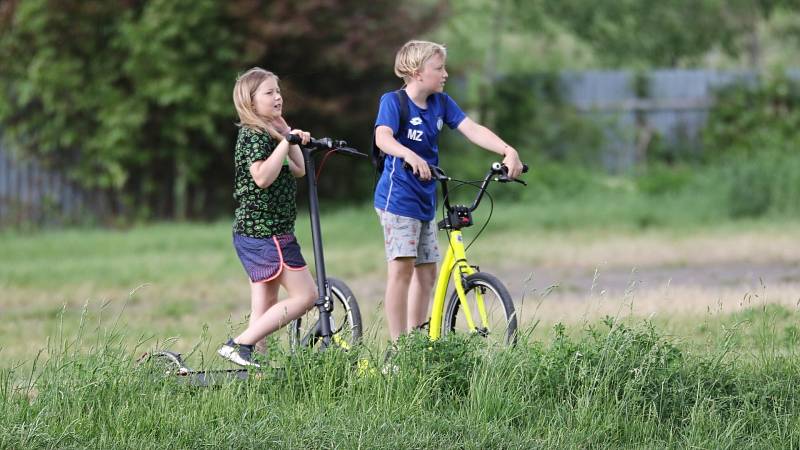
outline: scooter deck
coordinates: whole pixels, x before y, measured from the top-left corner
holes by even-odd
[[[183,360],[181,354],[168,351],[161,351],[152,353],[146,353],[138,361],[140,365],[148,362],[162,366],[166,375],[173,375],[178,378],[179,382],[192,386],[207,387],[225,384],[235,381],[241,381],[251,379],[261,379],[283,375],[283,369],[271,367],[263,368],[212,369],[204,370],[194,370],[187,366]]]

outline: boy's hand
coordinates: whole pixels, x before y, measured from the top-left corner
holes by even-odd
[[[508,147],[505,151],[505,156],[502,162],[508,169],[508,178],[515,179],[522,173],[523,165],[516,150],[512,147]]]
[[[404,157],[404,161],[410,166],[413,172],[420,180],[427,181],[431,179],[431,174],[430,169],[426,161],[416,154],[416,153],[409,151],[409,154]]]

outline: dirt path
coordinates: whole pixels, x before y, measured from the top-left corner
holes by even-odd
[[[533,238],[525,251],[520,251],[516,263],[481,267],[504,281],[522,310],[523,321],[535,317],[542,320],[570,322],[612,314],[625,313],[648,316],[692,315],[734,311],[766,302],[783,304],[795,308],[800,307],[800,241],[797,230],[777,232],[755,231],[697,235],[680,238],[668,235],[640,236],[613,236],[590,240],[566,238],[562,235],[551,242]],[[367,311],[376,307],[383,296],[383,277],[372,277],[352,281],[355,292]],[[525,257],[530,253],[547,256],[539,259]],[[380,311],[372,311],[378,321]]]

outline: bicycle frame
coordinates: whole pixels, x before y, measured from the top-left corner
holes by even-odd
[[[481,327],[477,327],[467,300],[465,292],[464,281],[467,277],[478,272],[475,267],[468,263],[461,228],[471,226],[472,222],[471,213],[478,207],[493,176],[504,176],[503,168],[500,163],[495,163],[482,181],[479,191],[471,206],[451,206],[449,202],[447,183],[450,179],[441,169],[435,166],[430,166],[435,179],[441,182],[446,216],[439,225],[440,229],[448,230],[449,245],[440,269],[436,284],[429,328],[429,339],[434,340],[441,338],[443,319],[447,297],[447,291],[451,277],[458,296],[467,326],[472,330],[482,329],[488,331],[489,321],[484,303],[483,294],[476,290],[475,295]]]
[[[467,263],[466,252],[463,242],[463,236],[460,230],[453,230],[449,236],[450,243],[441,266],[437,280],[429,329],[429,336],[432,341],[441,338],[442,323],[449,281],[452,276],[465,316],[468,326],[472,329],[477,329],[468,306],[463,285],[463,279],[477,271]],[[477,295],[478,309],[483,326],[488,326],[488,321],[481,293]]]

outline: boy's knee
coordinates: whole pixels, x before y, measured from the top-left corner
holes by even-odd
[[[396,258],[389,262],[389,276],[395,278],[406,278],[410,279],[413,275],[414,269],[415,269],[414,262],[414,258],[405,257],[403,258]]]

